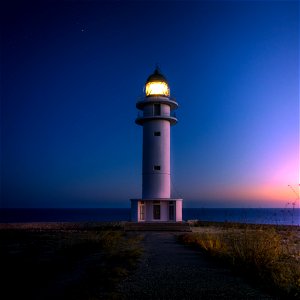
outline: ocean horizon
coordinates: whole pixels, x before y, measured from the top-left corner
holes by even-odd
[[[130,221],[130,208],[0,208],[0,223],[47,222],[107,222]],[[292,225],[300,225],[300,208],[183,208],[183,221],[194,220],[206,221],[227,222],[233,222],[259,224]]]

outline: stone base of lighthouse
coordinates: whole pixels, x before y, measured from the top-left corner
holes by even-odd
[[[157,198],[155,199],[131,199],[131,221],[134,222],[182,222],[182,199],[164,198]]]

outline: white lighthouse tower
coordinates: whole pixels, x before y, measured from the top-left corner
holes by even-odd
[[[174,199],[171,195],[170,151],[170,127],[178,122],[173,112],[178,107],[178,103],[170,97],[170,91],[167,80],[160,72],[157,67],[153,74],[148,77],[145,86],[145,94],[143,98],[136,103],[136,107],[143,113],[136,118],[136,124],[143,126],[143,153],[142,176],[142,199],[131,199],[131,220],[134,222],[182,222],[182,199]]]

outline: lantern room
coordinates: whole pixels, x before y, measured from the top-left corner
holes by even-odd
[[[145,87],[145,93],[147,97],[152,96],[164,96],[169,97],[170,95],[170,91],[167,80],[166,79],[160,72],[158,68],[156,68],[153,74],[149,76],[146,82]]]

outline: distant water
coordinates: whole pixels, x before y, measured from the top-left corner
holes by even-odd
[[[107,221],[130,221],[130,208],[96,208],[92,209],[88,209],[0,209],[0,222],[4,223],[19,222],[84,222]],[[221,221],[261,224],[295,225],[300,225],[300,209],[284,208],[286,209],[270,208],[224,208],[220,209],[206,208],[183,208],[183,220]]]

